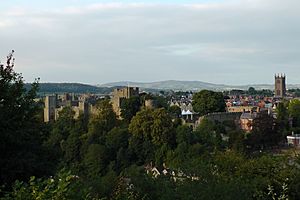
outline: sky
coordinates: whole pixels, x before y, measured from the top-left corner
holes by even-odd
[[[39,77],[42,82],[77,82],[91,84],[100,84],[119,81],[130,81],[147,82],[167,80],[189,80],[234,85],[274,83],[274,73],[286,73],[288,84],[300,83],[300,0],[294,0],[154,0],[122,0],[118,1],[100,0],[0,0],[0,61],[4,62],[6,56],[10,50],[14,49],[16,58],[15,71],[21,72],[26,82],[30,82]]]

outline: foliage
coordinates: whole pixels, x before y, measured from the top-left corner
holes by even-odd
[[[295,97],[300,97],[300,89],[298,88],[296,89],[289,89],[288,92],[289,93],[293,94]]]
[[[89,85],[77,83],[40,83],[40,87],[39,92],[41,94],[66,93],[84,93],[103,94],[108,94],[112,92],[114,88],[115,87],[100,87]],[[29,84],[25,84],[25,88],[28,90],[29,90],[33,87]]]
[[[211,150],[218,149],[222,147],[222,139],[221,134],[222,130],[212,122],[206,119],[203,119],[200,125],[195,132],[195,134],[197,137],[199,142],[204,145],[209,149]]]
[[[172,122],[170,117],[167,112],[164,108],[159,108],[161,109],[149,110],[145,109],[137,113],[137,114],[132,120],[129,126],[129,130],[133,135],[135,137],[150,141],[155,145],[161,145],[165,143],[171,145],[172,145],[173,139],[174,139]]]
[[[281,102],[277,105],[276,110],[276,122],[278,126],[280,132],[282,132],[282,135],[285,136],[286,136],[286,133],[289,129],[289,119],[288,106],[288,102]]]
[[[223,94],[220,92],[216,92],[207,90],[203,90],[199,92],[194,94],[193,96],[193,100],[192,104],[195,111],[199,113],[201,115],[203,115],[214,112],[224,112],[225,110],[225,104]]]
[[[168,111],[173,118],[179,118],[181,115],[181,108],[180,107],[176,105],[173,105],[169,107],[168,110]]]
[[[248,92],[249,95],[255,95],[256,93],[256,92],[255,88],[251,87],[249,87]]]
[[[129,123],[131,120],[140,109],[141,105],[140,97],[134,96],[127,99],[123,99],[121,105],[121,117]]]
[[[97,109],[97,113],[91,117],[90,122],[89,120],[88,134],[89,136],[88,143],[97,143],[101,142],[102,139],[104,139],[105,134],[115,127],[117,124],[117,120],[116,115],[109,100],[101,100],[96,104]]]
[[[53,123],[43,124],[40,120],[38,104],[33,103],[36,92],[33,86],[31,91],[24,90],[22,78],[9,67],[2,66],[1,71],[0,100],[0,132],[2,139],[0,156],[1,166],[0,170],[2,183],[6,182],[7,186],[0,190],[0,199],[119,199],[145,200],[156,199],[288,199],[300,199],[299,186],[300,179],[299,166],[299,158],[291,155],[273,154],[269,149],[277,145],[284,136],[280,133],[289,129],[287,121],[289,116],[298,120],[300,115],[298,112],[299,102],[291,102],[289,106],[285,102],[277,106],[277,120],[266,114],[261,114],[254,120],[252,132],[247,134],[237,129],[233,122],[226,121],[222,123],[214,122],[204,118],[195,131],[188,125],[179,124],[180,107],[169,107],[166,103],[168,99],[161,96],[152,96],[159,104],[159,109],[145,109],[139,110],[139,98],[130,99],[123,104],[123,120],[117,120],[116,116],[108,99],[101,100],[96,104],[97,109],[96,114],[87,119],[81,115],[78,119],[74,119],[74,113],[70,107],[64,108],[59,114],[59,119]],[[202,115],[211,112],[219,112],[224,111],[225,106],[223,94],[206,90],[195,94],[193,98],[193,107]],[[13,180],[18,180],[12,185]],[[28,181],[30,176],[34,176]]]
[[[249,147],[253,149],[260,149],[269,148],[275,146],[282,140],[282,136],[279,132],[277,127],[275,124],[274,118],[266,113],[261,113],[258,117],[253,120],[253,129],[250,134],[249,134],[247,139],[246,142],[248,146]]]
[[[7,58],[7,61],[5,65],[0,64],[0,139],[0,184],[6,183],[10,183],[17,179],[24,180],[28,178],[32,175],[41,175],[47,173],[50,166],[46,167],[48,163],[46,159],[46,150],[42,145],[43,134],[44,127],[39,117],[39,112],[41,112],[38,105],[34,101],[38,87],[38,82],[33,83],[31,90],[25,90],[22,75],[14,71],[14,60],[12,52]]]
[[[296,99],[292,99],[289,103],[288,108],[289,116],[293,118],[293,127],[300,127],[300,100]]]
[[[66,171],[62,170],[58,175],[52,178],[52,177],[45,179],[40,179],[33,176],[30,179],[28,184],[23,182],[17,181],[14,183],[12,192],[5,195],[0,199],[5,200],[10,200],[14,199],[21,200],[29,200],[34,199],[53,200],[82,199],[92,199],[89,194],[89,191],[85,188],[82,187],[82,183],[79,177],[75,175],[72,175],[70,171]]]

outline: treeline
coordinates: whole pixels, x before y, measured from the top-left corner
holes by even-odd
[[[288,89],[288,92],[292,94],[296,97],[300,97],[300,89],[298,88],[296,89]]]
[[[47,160],[39,160],[43,167],[47,166],[48,170],[53,172],[53,177],[47,176],[43,179],[31,178],[29,183],[17,182],[13,185],[13,191],[6,193],[5,199],[12,199],[20,197],[22,199],[99,199],[103,198],[114,199],[218,199],[224,195],[226,199],[266,199],[271,194],[278,197],[288,195],[297,199],[299,195],[294,185],[300,175],[295,164],[287,165],[287,157],[274,157],[263,153],[258,155],[256,150],[260,149],[259,141],[253,141],[253,137],[245,138],[242,132],[236,131],[231,123],[217,124],[204,120],[195,132],[188,126],[176,124],[169,111],[164,108],[160,108],[152,110],[145,109],[139,110],[129,123],[117,119],[108,100],[98,101],[98,114],[87,120],[82,117],[74,121],[72,109],[66,107],[60,114],[60,118],[49,127],[49,134],[41,145],[47,149]],[[162,173],[155,179],[151,171],[154,166]],[[265,148],[271,147],[277,143],[264,142]],[[257,125],[256,132],[266,126]],[[163,169],[169,170],[167,175],[162,174]],[[150,174],[146,173],[145,167],[149,167]],[[275,135],[264,136],[269,139]],[[228,141],[224,140],[226,136],[230,137]]]
[[[89,85],[77,83],[40,83],[39,85],[39,89],[38,93],[40,94],[44,94],[63,93],[84,93],[103,94],[108,94],[112,92],[114,88],[102,87],[100,87]],[[25,89],[30,90],[31,88],[31,84],[27,84],[29,83],[25,84]]]
[[[81,94],[85,93],[98,94],[105,94],[109,95],[115,88],[120,88],[120,86],[110,87],[101,87],[90,85],[78,83],[39,83],[39,86],[38,95],[52,94],[63,93],[68,93]],[[144,89],[145,91],[153,93],[159,93],[160,90],[147,88],[148,89]],[[24,87],[26,90],[30,90],[32,88],[32,84],[26,83],[25,83]]]
[[[274,96],[274,92],[271,90],[267,89],[257,90],[253,87],[249,87],[249,89],[247,90],[242,90],[236,89],[228,91],[225,91],[224,94],[227,95],[251,95],[264,96],[269,97]]]

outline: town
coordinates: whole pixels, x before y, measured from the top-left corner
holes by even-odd
[[[253,86],[246,90],[215,91],[205,89],[197,91],[165,91],[147,92],[137,87],[116,87],[110,95],[91,93],[58,93],[44,95],[38,94],[40,84],[37,79],[26,88],[21,75],[14,71],[13,52],[7,56],[7,65],[0,64],[0,79],[1,83],[0,104],[0,131],[2,139],[0,155],[1,169],[1,183],[9,185],[0,190],[0,198],[9,200],[14,199],[100,199],[106,198],[118,200],[125,199],[218,199],[226,193],[226,199],[299,199],[298,181],[300,177],[299,160],[300,103],[298,89],[286,89],[286,78],[285,74],[275,74],[274,79],[274,90],[256,90]]]
[[[275,74],[274,87],[274,91],[272,95],[266,94],[260,94],[253,88],[249,88],[249,91],[235,90],[223,92],[224,96],[224,100],[226,107],[223,112],[215,112],[202,115],[194,111],[192,103],[193,96],[193,92],[186,92],[182,91],[177,93],[159,94],[160,97],[165,99],[169,107],[177,108],[177,112],[182,124],[190,126],[194,131],[201,123],[201,121],[205,119],[215,123],[231,122],[234,123],[237,128],[248,133],[253,129],[253,121],[261,115],[266,113],[274,119],[277,119],[277,106],[285,101],[291,101],[298,98],[286,89],[286,78],[284,74]],[[64,107],[70,107],[74,112],[74,118],[76,119],[81,115],[87,118],[91,115],[97,114],[96,102],[108,97],[93,94],[72,94],[66,93],[58,95],[58,94],[44,96],[44,122],[56,121]],[[139,105],[140,108],[153,109],[161,107],[151,95],[140,91],[138,87],[128,87],[114,89],[109,98],[115,113],[119,119],[122,119],[121,115],[123,102],[131,98],[143,98],[143,104]],[[294,133],[292,130],[286,137],[286,145],[297,147],[300,145],[300,135]],[[288,121],[289,126],[292,128],[294,119],[289,116]]]
[[[294,0],[129,0],[26,0],[0,1],[0,200],[300,200],[300,77],[299,41],[300,0]]]

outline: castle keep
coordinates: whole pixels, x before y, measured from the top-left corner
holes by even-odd
[[[137,87],[124,87],[126,88],[118,89],[114,89],[112,97],[112,103],[113,109],[117,116],[120,116],[121,114],[121,105],[123,100],[135,96],[139,96],[139,88]]]

